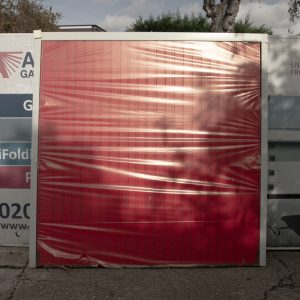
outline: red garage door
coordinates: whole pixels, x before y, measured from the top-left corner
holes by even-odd
[[[260,43],[233,42],[151,41],[42,41],[39,116],[37,208],[37,265],[82,265],[86,266],[203,264],[208,265],[255,265],[259,263],[260,219],[260,201],[261,129],[260,104],[261,90]]]

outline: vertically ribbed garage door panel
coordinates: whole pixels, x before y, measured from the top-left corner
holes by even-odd
[[[260,43],[231,42],[155,41],[42,41],[39,117],[37,208],[37,241],[38,265],[149,265],[182,264],[245,265],[258,264],[260,232],[260,183],[261,145],[260,96],[261,92]]]

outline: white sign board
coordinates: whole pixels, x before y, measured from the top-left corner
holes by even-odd
[[[30,197],[30,181],[31,175],[30,171],[31,157],[31,128],[32,106],[33,76],[34,61],[33,60],[33,34],[0,34],[0,103],[1,107],[0,112],[0,165],[0,246],[23,246],[28,245],[29,237]]]
[[[269,156],[271,160],[268,166],[269,172],[268,187],[269,185],[268,200],[268,229],[267,233],[268,241],[268,246],[273,247],[300,247],[300,184],[300,143],[273,143],[269,149]]]
[[[267,246],[277,248],[300,248],[300,187],[299,183],[300,167],[300,59],[300,37],[295,36],[289,38],[269,37],[269,60],[268,64],[269,80],[269,108],[268,112],[269,118],[269,159],[268,170],[269,174],[268,181],[268,197]]]
[[[274,96],[300,96],[300,91],[299,87],[300,85],[300,37],[290,38],[269,37],[269,60],[268,64],[269,82],[269,95]]]

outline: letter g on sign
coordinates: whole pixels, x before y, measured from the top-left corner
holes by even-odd
[[[23,106],[24,110],[28,111],[32,111],[32,100],[25,100]]]

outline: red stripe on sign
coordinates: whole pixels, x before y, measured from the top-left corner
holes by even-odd
[[[29,189],[30,187],[30,175],[31,167],[29,166],[1,166],[0,169],[0,188],[17,189]]]

